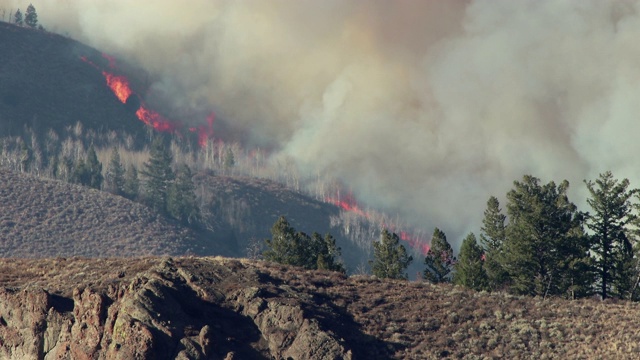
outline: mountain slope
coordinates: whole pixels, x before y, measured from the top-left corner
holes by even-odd
[[[19,134],[26,125],[40,132],[52,128],[58,131],[81,121],[86,128],[106,132],[112,130],[124,132],[137,136],[144,134],[144,126],[135,115],[135,108],[128,107],[120,102],[106,85],[103,75],[94,67],[81,59],[83,55],[95,63],[102,64],[107,62],[98,51],[71,39],[51,33],[16,26],[8,23],[0,22],[0,45],[3,49],[0,53],[0,136]]]
[[[379,359],[500,358],[517,359],[596,358],[636,359],[640,350],[640,305],[636,303],[616,303],[587,300],[573,301],[510,296],[503,293],[478,293],[453,286],[401,281],[389,281],[360,276],[349,277],[325,271],[309,271],[263,262],[217,258],[144,258],[140,259],[96,259],[0,260],[0,357],[56,359],[60,358],[215,359]]]

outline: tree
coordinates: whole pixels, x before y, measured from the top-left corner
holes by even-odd
[[[512,292],[521,294],[545,296],[550,295],[565,295],[575,292],[576,288],[584,289],[585,283],[590,282],[586,274],[579,271],[588,264],[589,244],[582,227],[585,218],[569,200],[567,194],[569,183],[565,180],[558,186],[552,181],[545,185],[540,185],[540,180],[530,175],[525,175],[522,182],[514,181],[514,188],[507,195],[507,212],[509,219],[500,263],[509,274]]]
[[[461,285],[478,291],[488,289],[489,285],[488,277],[484,268],[483,257],[484,253],[482,247],[478,244],[474,234],[470,233],[463,241],[460,251],[459,258],[454,267],[453,284]]]
[[[23,26],[24,22],[23,20],[23,16],[22,12],[18,9],[15,14],[14,17],[14,23],[19,26]]]
[[[398,235],[394,233],[390,233],[387,229],[383,229],[379,242],[373,242],[374,250],[374,260],[369,262],[374,275],[380,278],[405,279],[409,278],[405,272],[410,263],[413,261],[413,257],[408,255],[404,246],[399,243],[400,241]]]
[[[36,28],[37,26],[38,18],[37,20],[37,15],[35,7],[31,4],[27,7],[24,19],[24,21],[26,25],[32,28]]]
[[[86,166],[88,173],[88,182],[87,186],[97,189],[101,189],[103,181],[102,169],[102,165],[98,159],[94,146],[91,144],[88,151],[87,155]]]
[[[200,210],[198,206],[195,191],[195,187],[192,178],[192,174],[190,169],[186,164],[179,167],[175,181],[171,184],[167,198],[167,209],[170,215],[184,224],[192,224],[200,222]]]
[[[311,237],[310,253],[314,256],[311,256],[310,263],[315,260],[315,269],[335,271],[345,273],[346,271],[343,265],[335,259],[340,258],[341,252],[341,248],[336,245],[336,240],[331,234],[327,234],[323,237],[315,231]]]
[[[139,195],[140,181],[139,181],[137,168],[132,164],[130,164],[125,174],[123,190],[124,196],[129,199],[133,200],[137,199]]]
[[[587,202],[594,212],[587,217],[587,227],[594,233],[591,237],[593,241],[592,249],[600,287],[599,292],[602,299],[612,296],[623,298],[627,297],[632,286],[630,270],[632,269],[633,254],[632,245],[627,235],[630,231],[629,226],[637,217],[632,213],[633,207],[631,200],[632,196],[638,193],[637,189],[629,190],[629,179],[620,180],[614,179],[611,171],[600,174],[596,181],[584,181],[591,195]]]
[[[117,147],[115,147],[111,153],[111,157],[107,171],[105,175],[105,186],[106,190],[114,194],[119,195],[124,195],[125,175],[125,170],[121,162],[119,152]]]
[[[340,248],[336,246],[334,238],[328,233],[323,239],[318,233],[314,233],[311,237],[302,232],[297,232],[288,222],[284,216],[280,216],[271,229],[272,238],[266,240],[268,249],[264,251],[263,256],[265,260],[290,265],[303,267],[306,269],[322,269],[334,271],[345,272],[344,267],[336,259],[340,254]]]
[[[425,262],[426,268],[423,277],[430,282],[435,283],[449,282],[450,280],[449,274],[451,273],[454,264],[456,260],[453,254],[452,246],[447,241],[445,233],[437,228],[435,228],[431,242],[431,246],[425,258]]]
[[[485,258],[484,268],[487,274],[490,289],[494,290],[498,290],[505,286],[508,280],[508,274],[500,264],[500,259],[504,242],[506,237],[506,217],[502,212],[498,199],[492,195],[487,202],[487,208],[484,212],[483,224],[481,231],[480,240],[483,246]]]
[[[144,168],[141,173],[146,178],[145,187],[145,200],[151,207],[160,212],[167,212],[167,196],[169,188],[174,179],[174,174],[171,166],[173,159],[170,150],[165,144],[162,138],[158,136],[152,141],[150,152],[150,157],[148,161],[144,163]]]

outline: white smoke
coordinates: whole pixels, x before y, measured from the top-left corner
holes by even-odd
[[[173,98],[176,107],[213,106],[220,118],[246,135],[244,143],[278,149],[279,155],[292,157],[304,172],[333,174],[351,187],[357,197],[374,206],[398,212],[418,226],[443,229],[456,244],[466,231],[477,230],[489,195],[503,196],[524,173],[536,175],[544,181],[568,179],[573,185],[573,199],[584,211],[584,179],[593,179],[601,172],[611,169],[618,178],[628,177],[634,186],[640,186],[640,166],[636,165],[636,154],[640,153],[640,45],[639,1],[565,0],[390,1],[328,0],[245,0],[140,1],[110,0],[34,0],[42,24],[50,30],[69,35],[98,48],[140,63],[157,79],[151,95]],[[27,2],[0,0],[0,8],[26,8]]]

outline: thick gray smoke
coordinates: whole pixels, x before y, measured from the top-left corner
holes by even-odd
[[[244,144],[276,148],[279,156],[290,156],[307,174],[330,173],[343,180],[368,204],[397,212],[423,228],[441,227],[455,244],[466,231],[478,229],[485,203],[491,194],[502,198],[513,182],[529,172],[545,181],[568,179],[572,184],[574,202],[584,204],[584,179],[593,179],[601,172],[611,169],[616,177],[628,177],[634,186],[640,186],[640,167],[636,158],[640,151],[640,17],[637,12],[640,1],[564,0],[393,1],[379,0],[252,0],[130,1],[122,0],[33,0],[45,27],[140,63],[159,80],[151,87],[157,96],[174,99],[176,108],[208,106],[243,135]],[[26,8],[27,2],[0,0],[3,8]]]

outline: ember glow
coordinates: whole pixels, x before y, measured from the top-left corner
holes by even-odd
[[[325,198],[325,202],[335,205],[347,212],[356,214],[370,220],[373,218],[372,214],[364,210],[360,207],[352,194],[349,194],[343,197],[339,196]],[[383,227],[387,228],[392,232],[396,233],[401,240],[407,243],[412,248],[420,252],[421,254],[426,255],[430,248],[423,237],[411,233],[407,231],[398,231],[392,226],[383,224]]]
[[[183,123],[170,120],[164,117],[156,111],[151,110],[143,101],[136,112],[137,119],[154,128],[156,131],[181,134],[181,130],[184,128]],[[116,75],[105,70],[101,70],[99,66],[82,55],[81,60],[89,64],[102,72],[108,86],[121,103],[126,104],[128,99],[134,94],[130,86],[129,80],[123,75]],[[189,131],[197,134],[199,145],[204,148],[209,140],[213,137],[213,125],[215,114],[212,112],[207,118],[207,124],[200,125],[196,127],[190,127]],[[103,58],[107,59],[109,68],[115,70],[115,59],[108,55],[102,54]]]

